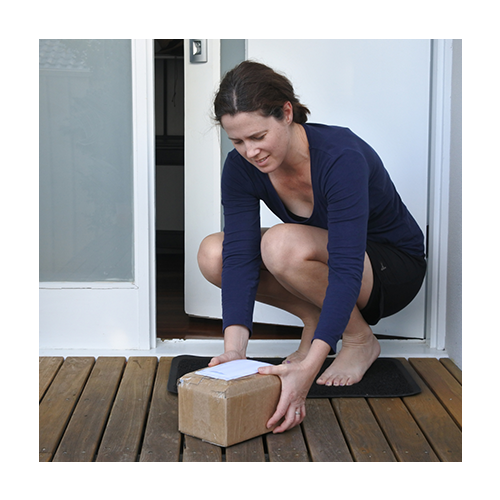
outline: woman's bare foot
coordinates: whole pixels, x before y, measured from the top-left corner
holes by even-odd
[[[288,356],[287,357],[283,362],[283,364],[287,364],[299,362],[303,361],[306,357],[308,351],[306,352],[299,349],[293,353]]]
[[[304,360],[309,352],[314,335],[317,324],[319,320],[319,313],[313,320],[309,321],[304,321],[304,327],[301,336],[301,341],[298,350],[288,356],[283,362],[285,364],[300,362]]]
[[[333,362],[317,380],[317,383],[321,385],[332,385],[337,386],[352,385],[358,383],[363,377],[365,373],[372,364],[378,357],[380,353],[380,346],[378,341],[369,327],[363,333],[344,335],[341,349]]]

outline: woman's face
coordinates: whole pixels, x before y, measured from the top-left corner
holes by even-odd
[[[264,173],[270,173],[277,169],[285,160],[289,151],[291,135],[290,114],[287,110],[288,103],[284,106],[285,115],[283,120],[278,120],[273,117],[266,117],[258,112],[241,112],[234,115],[224,115],[221,119],[222,126],[238,152],[242,156],[254,166]]]

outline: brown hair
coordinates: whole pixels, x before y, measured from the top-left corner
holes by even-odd
[[[244,61],[226,74],[221,82],[219,89],[214,100],[215,119],[220,123],[222,116],[228,114],[232,116],[240,112],[250,112],[259,111],[265,116],[272,116],[281,121],[284,117],[283,108],[284,104],[288,101],[293,105],[293,121],[300,124],[305,123],[310,112],[308,108],[301,104],[295,94],[291,82],[284,76],[277,73],[266,65],[250,61]]]

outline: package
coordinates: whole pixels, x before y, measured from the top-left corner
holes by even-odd
[[[223,447],[227,447],[263,434],[273,430],[266,427],[268,421],[275,411],[279,400],[281,389],[281,382],[278,376],[254,374],[231,380],[225,380],[204,376],[202,371],[185,374],[178,383],[179,419],[179,431],[183,433]]]

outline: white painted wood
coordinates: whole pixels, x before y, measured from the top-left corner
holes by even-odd
[[[208,63],[190,63],[188,57],[185,62],[185,97],[186,101],[185,116],[185,309],[186,313],[204,317],[221,317],[220,290],[208,283],[200,273],[197,262],[198,247],[205,236],[221,230],[220,173],[221,175],[220,140],[218,128],[211,120],[211,104],[220,79],[220,40],[211,38],[208,42]],[[185,40],[185,54],[189,49],[188,40]]]
[[[186,354],[201,356],[214,356],[223,352],[223,340],[174,339],[164,341],[158,340],[155,348],[148,351],[142,351],[117,349],[113,350],[108,349],[93,349],[89,350],[79,349],[43,349],[39,351],[39,356],[92,356],[96,357],[103,356],[123,356],[127,358],[131,356],[154,356],[158,357],[167,356],[176,356]],[[448,357],[446,351],[430,348],[426,342],[421,340],[408,340],[395,339],[381,341],[381,357],[430,357],[437,358]],[[250,340],[247,355],[251,357],[285,357],[296,350],[299,342],[295,340]]]
[[[447,279],[449,212],[450,166],[451,112],[451,89],[453,44],[451,40],[433,40],[433,70],[432,91],[433,99],[431,111],[431,139],[429,201],[429,249],[427,287],[427,310],[426,327],[430,348],[445,349],[446,321]]]

